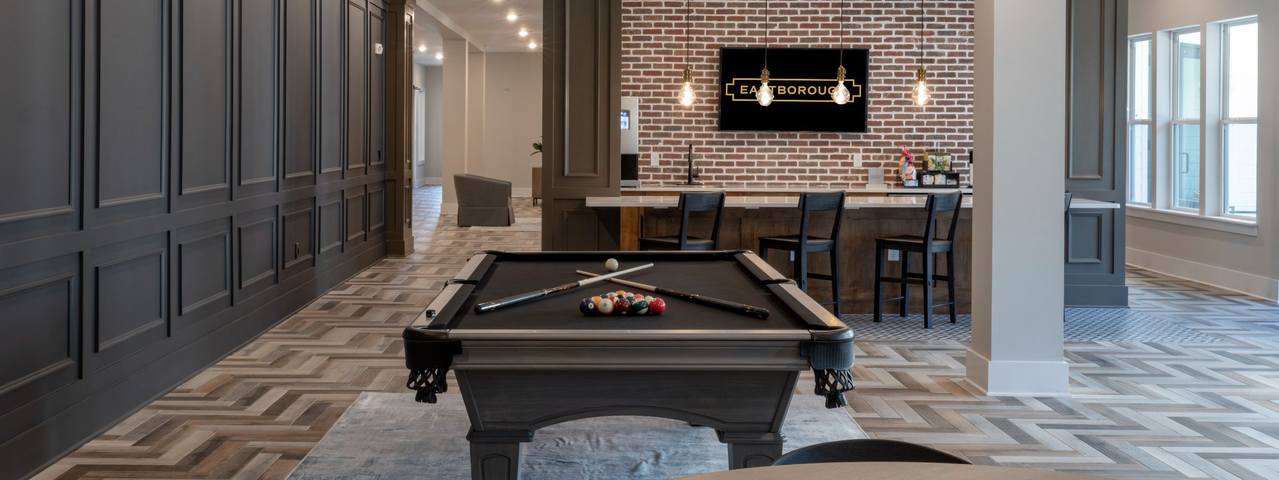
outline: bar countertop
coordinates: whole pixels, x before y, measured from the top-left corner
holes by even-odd
[[[687,192],[716,191],[723,191],[730,194],[753,194],[766,195],[773,194],[780,195],[839,190],[839,187],[786,186],[752,187],[736,186],[690,185],[678,184],[661,184],[657,185],[643,185],[636,187],[622,187],[621,191],[624,195],[672,193]],[[863,185],[859,186],[842,187],[842,190],[853,195],[921,195],[954,191],[957,187],[927,187],[911,188],[887,185]],[[973,194],[973,189],[968,186],[957,188],[965,194]]]
[[[678,195],[623,195],[621,196],[598,196],[585,198],[585,206],[592,208],[675,208],[678,204]],[[920,194],[911,196],[880,196],[876,197],[852,196],[845,198],[845,210],[889,208],[922,208],[925,204],[927,196]],[[739,196],[729,195],[725,201],[725,208],[762,209],[760,208],[797,208],[799,195]],[[1079,198],[1073,198],[1071,204],[1071,210],[1098,210],[1117,209],[1121,207],[1118,203]],[[962,208],[972,208],[972,197],[964,197]]]

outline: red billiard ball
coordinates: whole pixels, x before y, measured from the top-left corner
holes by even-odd
[[[628,315],[630,312],[630,303],[627,299],[623,297],[619,297],[614,301],[613,308],[614,313],[621,315]]]
[[[661,315],[666,309],[666,303],[663,299],[659,298],[654,298],[648,305],[648,313],[655,315]]]

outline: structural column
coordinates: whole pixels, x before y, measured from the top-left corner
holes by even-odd
[[[967,378],[990,395],[1055,395],[1068,393],[1068,372],[1063,350],[1064,237],[1063,174],[1066,153],[1067,31],[1067,0],[977,0],[976,5],[975,97],[975,144],[973,229],[972,274],[972,340],[967,355]]]
[[[444,40],[443,81],[443,167],[442,172],[443,194],[443,206],[446,211],[456,211],[457,201],[453,183],[453,175],[466,173],[469,147],[468,110],[469,99],[471,95],[469,77],[469,43],[464,39],[446,39]]]
[[[413,125],[411,116],[412,48],[412,17],[404,0],[388,0],[387,7],[385,81],[386,103],[385,116],[387,163],[387,197],[386,214],[388,219],[386,244],[388,255],[405,256],[413,252],[412,219],[411,129]]]

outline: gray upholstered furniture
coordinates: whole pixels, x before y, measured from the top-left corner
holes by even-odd
[[[510,226],[514,220],[511,198],[512,189],[511,182],[468,174],[454,175],[454,181],[458,204],[458,226]]]

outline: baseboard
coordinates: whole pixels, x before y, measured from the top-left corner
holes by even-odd
[[[443,185],[443,177],[424,177],[421,182],[425,185]]]
[[[512,187],[512,198],[531,198],[532,194],[532,187]]]
[[[1213,287],[1243,294],[1273,302],[1279,302],[1279,280],[1258,275],[1157,253],[1129,247],[1126,250],[1126,261],[1130,265],[1162,274],[1203,284]]]
[[[967,380],[986,396],[1069,396],[1069,368],[1064,359],[1051,361],[993,361],[982,354],[969,348],[966,357]]]

